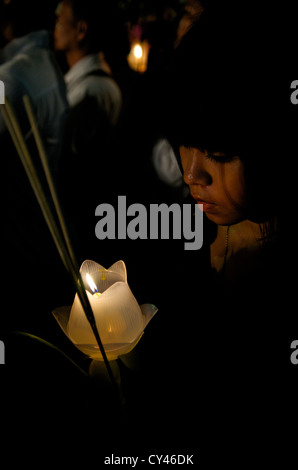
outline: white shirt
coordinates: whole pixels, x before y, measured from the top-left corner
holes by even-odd
[[[62,75],[57,66],[53,55],[49,49],[49,36],[47,31],[41,30],[13,40],[3,49],[0,59],[0,78],[5,84],[5,95],[10,101],[19,120],[24,133],[28,132],[30,128],[23,104],[23,95],[28,94],[31,99],[39,126],[42,135],[52,168],[55,169],[59,158],[64,118],[69,107],[67,102],[65,84]],[[0,135],[6,131],[6,127],[0,112]]]
[[[174,151],[169,142],[165,139],[161,137],[155,144],[152,151],[152,160],[154,168],[160,180],[166,184],[173,187],[178,187],[184,185],[183,177],[176,158]]]
[[[104,110],[111,124],[115,125],[119,117],[122,105],[122,98],[120,88],[112,77],[106,76],[98,76],[90,74],[92,71],[101,70],[110,75],[110,70],[108,64],[100,58],[99,53],[86,56],[75,64],[65,75],[65,80],[67,88],[67,96],[70,106],[73,107],[83,101],[88,96],[96,97],[99,105],[102,110]]]

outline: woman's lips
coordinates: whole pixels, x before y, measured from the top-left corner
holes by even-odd
[[[201,205],[201,210],[202,208],[203,212],[211,212],[216,206],[216,204],[212,202],[201,199],[201,198],[194,195],[191,196],[196,200],[196,201],[198,205]]]

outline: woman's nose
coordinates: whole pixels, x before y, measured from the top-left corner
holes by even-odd
[[[211,185],[212,181],[211,175],[206,168],[202,160],[203,157],[198,157],[194,156],[194,157],[190,159],[187,166],[184,170],[184,180],[187,185],[196,185],[207,186]]]

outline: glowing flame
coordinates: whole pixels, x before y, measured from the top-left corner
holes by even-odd
[[[86,275],[86,279],[89,285],[89,286],[93,293],[94,294],[100,295],[100,294],[96,285],[93,280],[91,276],[87,273]]]
[[[143,51],[141,45],[137,44],[136,46],[135,44],[134,51],[134,56],[138,59],[142,58],[143,54]]]

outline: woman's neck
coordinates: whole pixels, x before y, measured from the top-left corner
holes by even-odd
[[[217,236],[211,246],[210,254],[211,258],[211,264],[212,268],[219,273],[223,273],[228,282],[235,280],[242,274],[252,269],[260,263],[260,252],[263,245],[261,226],[257,223],[246,220],[239,223],[229,226],[224,226],[218,225],[217,230]]]

